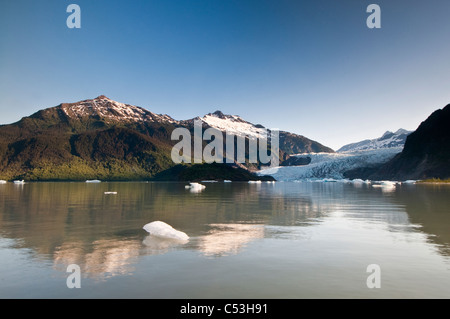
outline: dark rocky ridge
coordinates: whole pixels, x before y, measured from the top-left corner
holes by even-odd
[[[377,180],[416,180],[434,178],[446,179],[450,177],[450,104],[445,107],[434,112],[424,121],[420,125],[415,131],[408,136],[402,152],[386,163],[377,167],[359,168],[361,169],[346,172],[346,177],[351,178],[359,178]]]

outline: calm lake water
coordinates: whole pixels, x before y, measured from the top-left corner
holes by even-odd
[[[354,184],[315,182],[284,182],[255,184],[241,183],[204,183],[207,189],[197,194],[185,189],[186,183],[131,183],[36,183],[0,185],[0,298],[307,298],[450,298],[450,187],[446,185],[404,185],[386,189]],[[161,220],[188,234],[191,239],[185,243],[155,239],[142,229],[146,223]],[[81,268],[81,288],[69,289],[66,284],[67,266],[75,263]],[[380,288],[368,288],[367,279],[373,274],[366,267],[375,264],[379,266]]]

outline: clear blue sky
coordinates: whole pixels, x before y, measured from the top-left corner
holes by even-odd
[[[347,143],[380,136],[385,130],[414,129],[433,111],[450,103],[450,0],[370,0],[156,0],[134,1],[114,0],[1,0],[0,7],[0,124],[12,123],[40,109],[90,98],[103,94],[118,101],[141,106],[157,113],[165,113],[177,119],[187,119],[220,109],[225,113],[240,115],[251,122],[304,135],[335,149]],[[366,25],[366,7],[374,2],[381,7],[382,29],[368,29]],[[81,6],[81,29],[68,29],[66,8],[71,2]]]

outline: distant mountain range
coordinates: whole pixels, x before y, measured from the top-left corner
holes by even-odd
[[[267,128],[259,124],[253,124],[236,115],[227,115],[219,111],[189,120],[176,120],[166,114],[156,114],[141,107],[120,103],[103,96],[74,103],[65,103],[41,110],[12,124],[0,126],[0,180],[22,179],[34,181],[43,180],[75,180],[98,179],[106,180],[179,179],[188,177],[194,180],[211,179],[216,175],[223,179],[250,180],[255,178],[252,172],[263,168],[260,164],[238,163],[230,165],[241,170],[230,171],[228,164],[214,165],[207,169],[186,165],[182,167],[175,165],[171,158],[171,150],[178,141],[171,141],[171,134],[176,127],[183,127],[193,132],[195,119],[203,120],[203,128],[214,127],[223,133],[227,130],[239,135],[261,137]],[[396,179],[450,178],[450,104],[443,109],[435,112],[412,133],[402,129],[395,132],[387,132],[380,138],[345,145],[335,153],[332,149],[301,135],[280,131],[279,136],[281,166],[291,166],[278,169],[278,175],[287,173],[286,179],[320,176],[343,176],[347,178]]]
[[[398,129],[395,133],[388,131],[383,134],[380,138],[364,140],[359,142],[348,144],[340,148],[337,152],[351,152],[365,150],[373,150],[385,148],[392,148],[403,147],[409,134],[413,132],[402,129]]]
[[[53,180],[80,180],[89,179],[122,180],[151,179],[157,174],[169,169],[175,165],[171,158],[171,149],[178,141],[171,141],[171,132],[178,127],[184,127],[192,131],[194,119],[178,121],[167,115],[156,114],[140,107],[114,101],[102,95],[96,98],[73,103],[65,103],[41,110],[12,124],[0,126],[0,179]],[[224,132],[226,128],[237,133],[258,136],[265,128],[261,125],[255,125],[235,115],[226,115],[219,111],[202,116],[204,127],[214,127]],[[286,159],[291,154],[307,152],[335,152],[331,149],[301,135],[280,131],[280,159]],[[258,165],[250,165],[246,168],[258,169]]]

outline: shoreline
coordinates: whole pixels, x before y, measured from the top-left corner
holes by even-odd
[[[433,178],[431,179],[419,180],[415,183],[420,184],[433,184],[446,185],[450,185],[450,179],[442,179],[444,180],[437,178]]]

